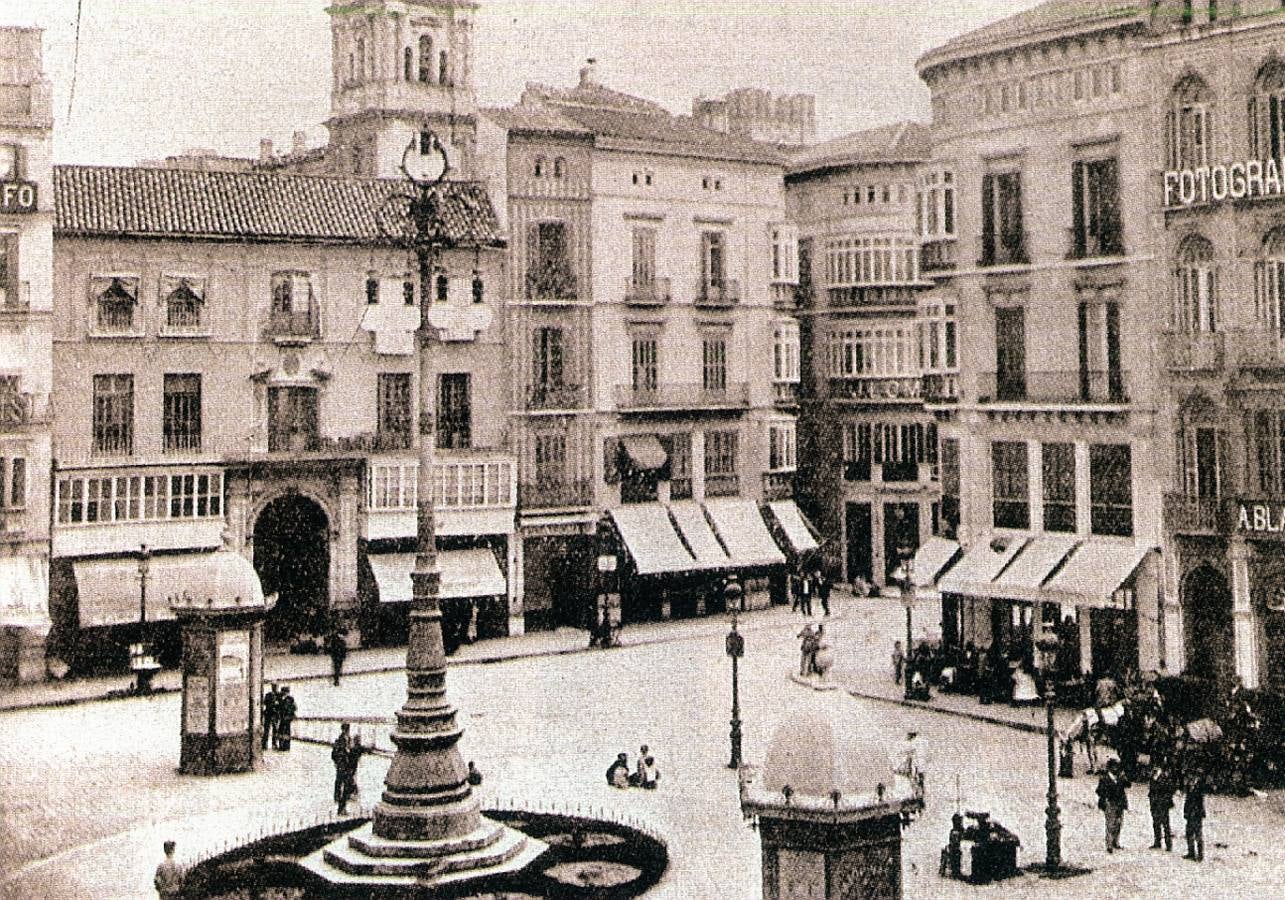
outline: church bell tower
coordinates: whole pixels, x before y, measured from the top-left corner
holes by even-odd
[[[332,80],[329,155],[329,166],[333,173],[399,178],[403,154],[413,141],[418,149],[422,132],[431,130],[446,148],[453,178],[472,178],[476,125],[476,105],[472,73],[473,23],[478,4],[469,0],[345,0],[329,7],[332,37]]]

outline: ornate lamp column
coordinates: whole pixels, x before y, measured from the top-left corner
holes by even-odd
[[[726,654],[731,658],[732,690],[732,704],[730,726],[730,747],[731,753],[728,768],[739,769],[742,764],[742,724],[740,716],[738,666],[739,660],[744,654],[744,639],[738,630],[738,616],[744,593],[735,575],[729,575],[724,586],[724,596],[727,608],[731,613],[731,629],[726,638]]]

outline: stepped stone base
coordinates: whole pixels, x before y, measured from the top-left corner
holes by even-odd
[[[547,845],[507,826],[483,818],[478,829],[468,835],[440,841],[393,841],[374,835],[372,824],[368,822],[301,860],[300,864],[330,883],[349,886],[391,887],[431,886],[519,872],[546,851]]]

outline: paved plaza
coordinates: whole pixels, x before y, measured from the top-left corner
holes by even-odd
[[[740,816],[735,775],[726,769],[730,671],[722,648],[723,622],[701,620],[670,625],[672,639],[604,651],[532,655],[487,665],[465,662],[450,669],[450,689],[468,727],[460,749],[487,774],[481,792],[484,804],[598,808],[651,823],[668,839],[673,860],[655,898],[753,898],[760,895],[757,834]],[[154,896],[149,886],[162,839],[173,837],[187,860],[271,830],[308,824],[328,815],[332,769],[325,748],[298,743],[290,753],[270,753],[257,773],[208,779],[177,775],[179,696],[166,696],[10,712],[0,717],[5,734],[0,760],[3,895],[15,898],[126,898]],[[1023,864],[1042,858],[1045,761],[1042,736],[1001,725],[834,692],[813,692],[787,679],[797,660],[798,617],[777,609],[745,616],[747,645],[741,680],[747,763],[759,763],[776,725],[803,705],[850,706],[893,739],[913,724],[930,747],[927,813],[906,831],[906,897],[1276,897],[1285,854],[1277,839],[1285,816],[1278,797],[1211,798],[1205,863],[1145,849],[1151,839],[1144,790],[1133,790],[1120,854],[1103,852],[1101,818],[1093,803],[1094,780],[1082,775],[1061,782],[1065,857],[1094,871],[1061,883],[1029,878],[979,888],[938,879],[937,858],[955,808],[988,810],[1021,838]],[[896,634],[903,610],[895,601],[843,599],[829,628],[838,651],[837,678],[851,689],[892,698],[886,635]],[[404,675],[388,671],[348,677],[337,689],[321,678],[299,681],[293,687],[303,715],[389,715],[404,699]],[[643,742],[655,751],[663,775],[658,791],[614,791],[601,775],[618,751],[635,755]],[[359,772],[363,803],[377,799],[387,761],[368,757]],[[486,657],[482,644],[469,651]]]

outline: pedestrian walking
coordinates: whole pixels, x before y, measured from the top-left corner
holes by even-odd
[[[339,734],[332,745],[331,756],[335,771],[333,796],[340,815],[344,814],[348,800],[348,776],[347,771],[352,743],[349,723],[342,723]]]
[[[796,572],[791,572],[789,576],[789,585],[791,597],[791,612],[798,612],[801,608],[802,597],[801,580],[801,575]]]
[[[814,657],[817,647],[817,637],[812,625],[808,622],[797,635],[800,640],[800,677],[808,677],[815,672]]]
[[[330,629],[325,640],[325,649],[331,661],[333,685],[338,687],[348,650],[347,644],[339,628],[335,626]]]
[[[1172,851],[1172,834],[1170,818],[1170,812],[1174,804],[1174,796],[1176,788],[1169,770],[1162,763],[1154,766],[1148,786],[1148,800],[1153,832],[1153,843],[1150,849],[1159,849],[1162,845],[1166,851]]]
[[[176,845],[173,840],[168,840],[163,843],[164,859],[157,867],[154,877],[154,885],[160,900],[177,900],[182,896],[184,879],[182,870],[175,861],[174,856]]]
[[[893,667],[895,684],[900,685],[902,682],[906,658],[900,641],[894,641],[894,646],[891,657]]]
[[[813,583],[809,573],[801,573],[799,578],[800,600],[800,605],[802,614],[808,617],[812,616],[812,599]]]
[[[1127,781],[1124,777],[1119,759],[1112,758],[1100,778],[1097,787],[1098,807],[1104,812],[1106,849],[1109,854],[1122,847],[1119,842],[1124,812],[1128,809]]]
[[[1185,834],[1187,850],[1183,858],[1202,862],[1204,853],[1203,823],[1206,816],[1205,803],[1206,786],[1202,776],[1195,776],[1186,785],[1183,811],[1185,822]]]
[[[289,751],[291,747],[293,721],[297,714],[297,705],[290,693],[290,689],[288,686],[281,689],[281,695],[278,701],[274,742],[275,749],[282,751]]]
[[[817,575],[817,596],[822,608],[823,615],[828,618],[831,614],[830,609],[830,599],[832,583],[829,577],[822,571],[818,570]]]
[[[261,708],[261,749],[266,750],[274,736],[278,718],[280,699],[279,689],[277,683],[272,683],[268,692],[264,695]]]

